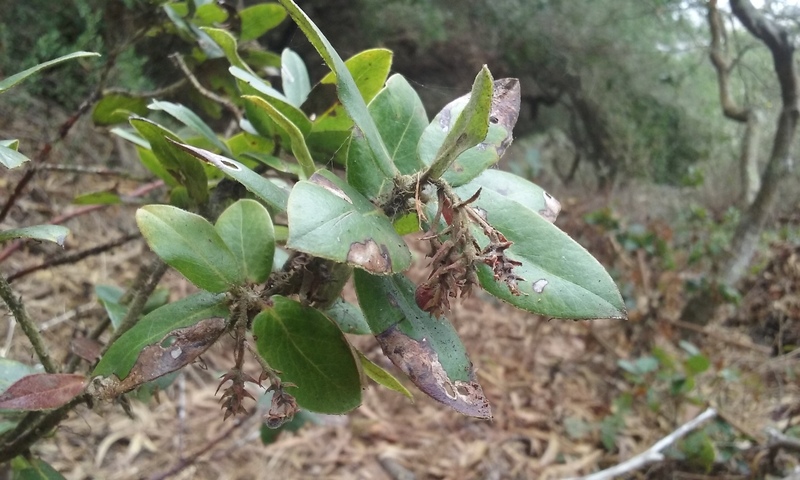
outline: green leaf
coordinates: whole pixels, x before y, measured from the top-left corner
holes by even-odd
[[[141,351],[146,347],[162,340],[166,335],[175,330],[193,325],[203,320],[214,317],[227,317],[229,311],[223,294],[212,294],[208,292],[201,292],[172,303],[168,304],[153,311],[141,318],[135,325],[112,344],[93,371],[92,376],[104,376],[115,375],[120,379],[125,378],[133,367]]]
[[[366,335],[372,333],[359,307],[338,297],[329,308],[325,310],[325,314],[337,324],[344,333],[353,334]]]
[[[520,90],[518,80],[508,78],[494,81],[492,87],[491,106],[488,119],[488,131],[483,133],[485,138],[481,137],[480,143],[459,153],[460,148],[452,151],[456,158],[442,177],[453,186],[459,186],[471,180],[500,159],[513,139],[512,132],[518,117],[520,106]],[[418,145],[419,157],[426,164],[431,165],[446,146],[445,140],[458,138],[454,132],[459,128],[456,124],[461,118],[463,112],[468,111],[468,105],[473,99],[472,93],[448,103],[425,130]],[[482,110],[473,117],[472,121],[479,122]],[[482,129],[474,131],[476,136],[480,136]],[[479,126],[476,122],[475,129]]]
[[[711,364],[709,358],[701,354],[697,354],[699,355],[694,355],[688,358],[685,363],[687,370],[693,375],[697,375],[706,371],[710,368]]]
[[[79,51],[50,60],[37,65],[6,78],[0,81],[0,93],[2,93],[28,77],[46,68],[75,58],[94,56],[100,56],[99,53]]]
[[[580,245],[539,214],[519,203],[487,188],[472,205],[483,210],[489,223],[514,244],[504,252],[509,259],[521,262],[520,266],[514,267],[514,274],[525,280],[518,280],[518,286],[523,295],[513,295],[504,282],[495,280],[492,268],[484,264],[478,265],[478,274],[481,285],[491,294],[519,308],[545,316],[576,319],[609,318],[626,318],[625,306],[617,287],[602,265]],[[487,247],[488,241],[477,226],[472,229],[481,248]],[[463,186],[456,191],[463,200],[476,192]]]
[[[347,112],[355,124],[363,133],[376,159],[376,163],[385,176],[393,177],[397,172],[381,139],[374,121],[369,113],[365,102],[352,76],[341,58],[318,28],[300,8],[291,0],[279,0],[301,29],[335,75],[339,97]]]
[[[299,108],[307,98],[311,89],[308,71],[300,56],[289,48],[283,50],[281,57],[281,77],[284,94],[291,104]],[[285,15],[285,10],[281,7],[281,9]]]
[[[537,213],[550,222],[554,222],[561,208],[560,203],[553,197],[537,185],[525,179],[511,173],[494,169],[487,169],[467,184],[455,191],[465,195],[473,193],[481,188],[485,191],[491,191],[516,202],[531,211]]]
[[[229,72],[236,78],[242,81],[246,85],[253,88],[256,91],[265,95],[282,101],[288,105],[295,108],[284,94],[270,86],[270,84],[265,80],[259,77],[250,71],[234,65],[229,68]],[[305,117],[305,115],[298,109],[300,116]],[[311,126],[309,121],[308,127],[309,131]]]
[[[360,52],[344,62],[358,89],[365,103],[369,103],[383,87],[391,68],[392,51],[384,49],[371,49]],[[314,122],[314,131],[348,130],[352,127],[353,123],[340,99],[333,95],[333,91],[329,87],[336,84],[336,75],[330,71],[310,93],[308,101],[304,107],[305,111],[312,110],[316,118]]]
[[[287,16],[286,10],[276,3],[262,3],[244,9],[239,12],[241,20],[241,30],[240,39],[242,42],[255,39],[261,36],[281,23]]]
[[[148,205],[136,210],[136,220],[139,228],[151,249],[168,264],[177,270],[195,285],[211,292],[217,293],[226,291],[244,282],[244,275],[235,257],[215,229],[207,220],[200,216],[169,205]]]
[[[404,275],[374,276],[357,269],[354,273],[355,287],[359,302],[370,327],[388,358],[410,378],[419,389],[432,398],[464,414],[481,418],[491,418],[490,408],[479,384],[465,348],[452,325],[446,318],[436,318],[417,307],[414,286]]]
[[[228,147],[236,158],[239,159],[248,154],[253,154],[253,159],[257,155],[265,155],[274,151],[275,145],[273,141],[265,137],[245,132],[242,132],[233,136],[227,140]]]
[[[209,35],[200,28],[188,22],[170,5],[162,5],[168,17],[180,32],[184,32],[185,36],[195,41],[207,58],[211,59],[218,58],[225,56],[225,52],[220,47]]]
[[[134,132],[129,130],[117,127],[115,127],[111,129],[110,128],[110,132],[130,142],[139,147],[149,150],[151,149],[151,144]]]
[[[319,311],[281,296],[272,296],[274,306],[257,315],[253,324],[253,333],[256,338],[258,352],[270,366],[281,372],[282,382],[295,384],[297,387],[287,387],[286,391],[295,397],[299,406],[315,412],[334,414],[346,413],[361,404],[360,374],[351,348],[339,328]]]
[[[153,151],[149,149],[149,145],[146,149],[137,145],[136,149],[139,159],[143,166],[160,179],[174,192],[175,187],[181,186],[176,177],[172,175],[158,159]]]
[[[92,119],[95,125],[109,125],[127,122],[131,115],[136,115],[143,116],[147,114],[147,104],[145,98],[134,97],[122,94],[111,94],[105,96],[96,104],[92,114]]]
[[[111,285],[95,285],[95,293],[99,301],[105,308],[114,329],[118,328],[127,312],[128,306],[118,303],[124,293],[122,289]],[[157,288],[147,300],[142,310],[144,315],[166,304],[169,298],[169,290],[164,288]]]
[[[17,456],[11,462],[11,468],[13,473],[12,480],[65,480],[65,477],[63,476],[51,466],[47,463],[40,459],[36,458],[29,460],[22,456]]]
[[[207,175],[201,164],[196,161],[191,155],[176,146],[180,139],[177,135],[157,124],[148,120],[136,117],[130,120],[131,125],[150,143],[153,152],[159,161],[169,173],[173,177],[177,180],[179,184],[185,186],[191,198],[199,204],[204,204],[208,197]]]
[[[72,203],[76,205],[113,205],[122,203],[122,200],[116,191],[116,187],[108,190],[94,192],[78,195],[73,199]]]
[[[428,174],[431,179],[438,179],[451,167],[458,156],[467,150],[477,145],[485,139],[489,128],[489,118],[493,89],[493,81],[488,68],[484,65],[474,81],[471,92],[466,98],[466,103],[459,115],[447,110],[447,106],[434,120],[431,124],[432,131],[442,131],[445,135],[435,155],[430,163]],[[427,137],[424,133],[420,143],[420,158],[427,163],[426,146],[428,142]],[[457,105],[464,101],[464,97],[453,102],[449,106]]]
[[[690,463],[700,467],[708,473],[713,466],[716,456],[714,446],[708,435],[703,431],[697,431],[691,433],[684,439],[680,443],[680,450],[685,454],[687,459]]]
[[[252,74],[252,71],[246,63],[241,58],[238,53],[238,48],[236,40],[228,31],[215,28],[203,27],[199,29],[221,48],[221,51],[231,64]]]
[[[5,357],[0,357],[0,393],[6,392],[7,388],[23,377],[37,373],[41,373],[41,370]]]
[[[225,155],[229,156],[233,156],[228,147],[223,141],[219,139],[211,127],[206,124],[196,113],[182,105],[170,102],[162,101],[153,101],[148,107],[149,109],[163,111],[172,116],[208,141],[217,148]]]
[[[371,102],[368,108],[375,121],[380,134],[387,148],[392,161],[400,173],[408,175],[421,170],[423,166],[417,155],[417,145],[422,134],[428,124],[428,120],[423,104],[415,91],[401,75],[393,75],[387,82],[385,87]],[[374,159],[365,138],[359,130],[354,130],[347,151],[347,181],[368,198],[375,198],[388,186],[392,185],[392,178],[384,176]]]
[[[362,352],[358,351],[358,353],[362,368],[368,377],[377,383],[389,389],[400,393],[413,401],[413,397],[410,391],[403,386],[396,378],[387,371],[376,364],[366,357]]]
[[[289,221],[289,238],[286,247],[341,263],[345,263],[378,274],[389,274],[407,269],[411,261],[410,251],[403,240],[395,231],[390,221],[383,212],[345,182],[327,170],[319,170],[307,181],[297,182],[290,195],[287,210]]]
[[[226,209],[219,217],[215,225],[215,229],[236,258],[245,278],[249,281],[256,283],[261,283],[265,281],[271,272],[275,246],[273,225],[268,210],[255,200],[243,199],[236,202]]]
[[[19,144],[18,140],[8,140],[0,142],[0,164],[9,169],[17,168],[24,163],[30,161],[28,157],[18,152],[17,149]]]
[[[301,130],[268,101],[256,96],[243,96],[244,100],[251,103],[258,108],[266,112],[272,120],[286,132],[291,140],[291,146],[292,152],[303,169],[304,178],[307,178],[313,174],[315,170],[315,166],[310,154]]]
[[[251,192],[270,206],[280,211],[286,211],[289,194],[281,187],[254,172],[241,163],[206,150],[181,143],[175,142],[173,143],[198,159],[213,165],[243,185]]]
[[[25,238],[53,242],[63,247],[66,237],[70,232],[68,228],[58,225],[39,225],[35,226],[25,227],[10,230],[0,231],[0,243],[12,239]]]

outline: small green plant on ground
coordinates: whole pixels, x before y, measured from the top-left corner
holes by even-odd
[[[360,405],[363,377],[410,396],[400,382],[352,346],[344,333],[374,335],[387,357],[424,393],[466,415],[490,419],[492,412],[461,340],[446,316],[452,300],[479,288],[519,308],[548,317],[576,319],[626,318],[622,297],[604,268],[584,249],[554,225],[559,203],[534,183],[493,168],[511,142],[521,96],[517,79],[494,80],[486,66],[477,75],[470,93],[452,101],[430,121],[413,87],[400,75],[389,76],[392,52],[375,48],[343,61],[320,31],[291,0],[262,4],[240,11],[238,37],[216,26],[226,21],[226,10],[214,4],[164,4],[169,30],[195,43],[191,57],[176,59],[208,104],[221,105],[237,120],[238,131],[221,136],[193,110],[181,104],[118,93],[107,94],[94,106],[93,120],[135,144],[140,160],[169,190],[164,203],[142,206],[135,214],[142,235],[159,259],[141,272],[142,285],[131,292],[98,288],[113,334],[87,374],[69,373],[76,365],[57,365],[36,332],[26,331],[47,373],[19,375],[0,396],[0,408],[15,411],[0,439],[0,461],[17,457],[23,468],[38,468],[36,461],[25,457],[28,448],[79,403],[116,398],[192,363],[224,334],[234,337],[233,365],[220,382],[225,417],[245,412],[251,382],[273,393],[265,424],[277,429],[293,419],[300,409],[331,414],[344,414]],[[277,55],[240,46],[281,22],[288,13],[332,70],[312,88],[304,63],[289,49]],[[197,293],[166,305],[154,287],[169,265],[200,289]],[[415,234],[430,245],[428,278],[416,286],[404,274],[413,259],[403,235]],[[208,79],[215,91],[202,87],[192,68],[208,62],[228,62],[228,70]],[[257,74],[269,66],[280,66],[281,91]],[[8,142],[0,152],[8,169],[24,162]],[[342,288],[352,277],[359,305],[341,300]],[[254,379],[243,366],[252,353],[263,373]],[[114,192],[95,192],[90,198],[98,202],[118,202]],[[2,296],[16,316],[21,314],[10,294]],[[26,236],[18,231],[6,232],[6,238]]]

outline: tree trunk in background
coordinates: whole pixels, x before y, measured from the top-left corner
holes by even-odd
[[[741,155],[739,160],[740,172],[740,180],[742,189],[741,196],[741,204],[744,209],[752,204],[756,197],[760,188],[761,179],[758,164],[758,156],[760,140],[763,127],[763,121],[762,116],[759,111],[755,109],[751,109],[747,118],[746,126],[741,148]]]
[[[735,231],[732,244],[727,255],[717,267],[716,283],[733,286],[741,280],[756,250],[762,232],[777,201],[777,194],[781,181],[789,175],[791,148],[796,135],[798,116],[798,82],[793,59],[794,47],[788,32],[779,25],[767,19],[747,0],[730,0],[731,8],[736,17],[751,34],[763,42],[771,52],[775,71],[780,86],[782,107],[769,158],[761,180],[761,186],[752,203],[748,205]],[[690,299],[683,311],[683,318],[688,321],[704,324],[708,322],[714,309],[722,301],[718,297],[707,292]],[[712,32],[712,61],[719,70],[713,56],[714,23],[710,20]],[[709,10],[716,10],[716,0],[709,0]],[[721,90],[721,100],[725,111],[724,95]]]

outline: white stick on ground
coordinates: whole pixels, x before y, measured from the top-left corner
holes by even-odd
[[[661,461],[665,458],[661,451],[673,444],[678,440],[705,422],[715,417],[717,413],[713,408],[709,408],[702,413],[657,442],[647,450],[618,465],[587,476],[570,479],[568,480],[607,480],[617,478],[619,475],[639,469],[646,465]]]

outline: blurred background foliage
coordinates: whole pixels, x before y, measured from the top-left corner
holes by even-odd
[[[720,116],[715,74],[707,59],[708,32],[703,2],[672,0],[603,0],[599,1],[527,0],[311,0],[300,3],[345,56],[380,44],[395,51],[394,69],[416,83],[431,115],[450,98],[466,90],[480,64],[489,64],[496,76],[517,76],[523,81],[523,110],[515,136],[535,139],[528,145],[537,151],[520,159],[534,173],[544,168],[568,183],[582,174],[597,179],[601,188],[625,178],[637,178],[674,186],[697,186],[705,177],[697,167],[720,168],[715,158],[734,159],[738,146],[727,140],[738,126],[729,124]],[[179,78],[179,73],[166,56],[187,46],[164,42],[158,32],[146,29],[156,16],[165,16],[159,1],[147,0],[29,0],[11,3],[5,17],[16,20],[0,24],[0,71],[5,75],[72,51],[86,50],[119,56],[107,85],[139,90],[162,86]],[[768,52],[746,33],[734,31],[730,40],[740,54],[738,61],[748,67],[739,69],[736,86],[739,96],[768,110],[777,92]],[[31,95],[53,100],[71,109],[82,102],[104,71],[90,68],[89,62],[72,62],[49,72],[25,87]],[[260,40],[265,48],[276,52],[288,45],[302,53],[316,79],[324,73],[322,64],[290,21]],[[228,0],[229,8],[240,9],[257,2]],[[124,48],[137,39],[136,48]]]

